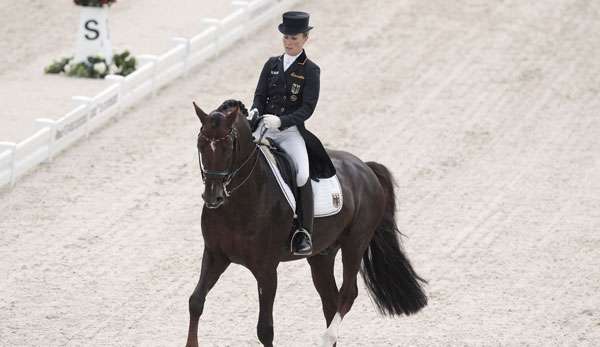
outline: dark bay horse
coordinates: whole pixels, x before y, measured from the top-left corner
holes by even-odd
[[[240,101],[228,100],[208,115],[194,103],[195,110],[202,124],[197,143],[205,189],[202,197],[205,203],[202,213],[201,224],[205,244],[199,281],[189,300],[190,319],[187,346],[198,346],[197,333],[199,319],[203,311],[206,295],[232,261],[249,269],[256,278],[260,307],[257,329],[258,338],[263,345],[272,346],[274,333],[272,312],[277,285],[277,267],[280,262],[302,259],[290,253],[289,245],[293,214],[268,165],[254,141],[248,121],[246,109]],[[334,216],[315,219],[313,235],[313,255],[308,257],[314,285],[321,298],[327,329],[323,337],[324,346],[335,346],[339,326],[344,316],[349,312],[358,293],[357,274],[361,272],[375,304],[383,315],[414,314],[427,304],[427,298],[421,286],[424,280],[416,274],[400,246],[395,218],[395,197],[393,177],[386,167],[374,162],[364,162],[345,151],[329,151],[342,186],[343,200],[342,210]],[[334,276],[334,259],[341,248],[343,265],[343,282],[339,291]]]

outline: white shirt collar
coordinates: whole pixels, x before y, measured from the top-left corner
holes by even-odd
[[[301,51],[301,52],[294,56],[289,55],[286,53],[284,53],[284,57],[283,61],[284,65],[284,71],[286,71],[292,64],[302,53],[304,51]]]

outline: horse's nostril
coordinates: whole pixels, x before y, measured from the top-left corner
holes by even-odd
[[[224,198],[222,197],[217,197],[217,202],[219,202],[219,203],[224,201]]]

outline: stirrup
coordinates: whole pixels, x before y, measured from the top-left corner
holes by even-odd
[[[290,243],[290,249],[292,254],[295,255],[305,256],[313,254],[312,253],[312,239],[311,235],[307,230],[303,228],[298,228],[293,234]],[[311,244],[311,248],[310,252],[305,253],[297,252],[294,251],[294,241],[297,235],[298,234],[305,234],[308,238]]]

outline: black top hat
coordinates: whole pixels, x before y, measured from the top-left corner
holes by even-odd
[[[286,35],[293,35],[307,32],[314,27],[309,26],[309,14],[305,12],[295,11],[290,11],[283,14],[283,21],[278,27],[280,32]]]

